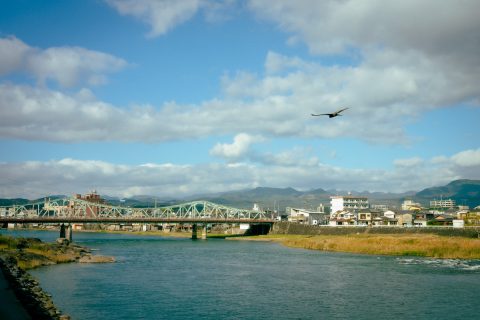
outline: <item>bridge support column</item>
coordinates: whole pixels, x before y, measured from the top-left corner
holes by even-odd
[[[194,240],[198,239],[197,238],[197,224],[192,224],[192,235],[191,239]]]
[[[66,238],[66,234],[65,225],[62,223],[60,227],[60,233],[59,238]]]
[[[65,237],[69,242],[73,242],[72,241],[73,230],[72,225],[69,224],[66,229],[65,236]]]
[[[202,228],[202,235],[201,239],[204,240],[208,239],[207,238],[207,224],[204,224]]]

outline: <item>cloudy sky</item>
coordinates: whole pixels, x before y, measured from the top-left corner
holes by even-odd
[[[401,192],[445,184],[455,179],[480,179],[480,2],[475,0],[334,1],[206,0],[95,0],[71,1],[0,0],[0,197],[25,197],[31,199],[50,194],[84,193],[92,189],[113,196],[154,195],[166,198],[258,187],[293,187],[302,191],[314,188]],[[310,113],[326,113],[349,106],[341,118],[311,117]]]

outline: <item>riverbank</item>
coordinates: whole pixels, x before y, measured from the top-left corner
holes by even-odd
[[[407,256],[411,256],[452,259],[480,259],[480,239],[476,238],[450,237],[442,236],[431,234],[397,234],[393,235],[363,234],[333,235],[299,235],[272,234],[258,236],[238,238],[232,238],[232,240],[274,241],[290,247],[324,251],[377,255]]]
[[[0,311],[3,319],[69,319],[69,316],[65,315],[54,305],[50,295],[44,292],[37,281],[30,276],[26,270],[42,266],[72,262],[87,263],[114,262],[113,258],[92,255],[89,249],[69,243],[63,239],[55,243],[44,243],[38,239],[24,238],[16,238],[0,235],[0,273],[1,281],[4,285],[0,289],[0,301],[10,302],[1,304]]]

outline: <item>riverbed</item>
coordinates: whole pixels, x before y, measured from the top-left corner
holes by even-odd
[[[477,317],[480,309],[476,301],[480,293],[480,261],[379,256],[324,252],[290,248],[271,242],[229,241],[213,239],[193,241],[185,238],[96,233],[76,233],[73,240],[90,248],[96,253],[116,257],[116,263],[96,265],[66,264],[40,268],[31,271],[45,290],[51,294],[56,305],[74,319],[342,319],[472,319]],[[1,231],[5,233],[39,238],[52,242],[57,236],[57,232],[39,231]]]

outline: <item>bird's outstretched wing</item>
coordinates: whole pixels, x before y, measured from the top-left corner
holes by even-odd
[[[329,116],[331,114],[313,114],[312,112],[311,116],[320,116],[325,115]]]
[[[347,107],[342,109],[341,109],[335,112],[335,114],[339,114],[339,113],[344,111],[350,108]]]

